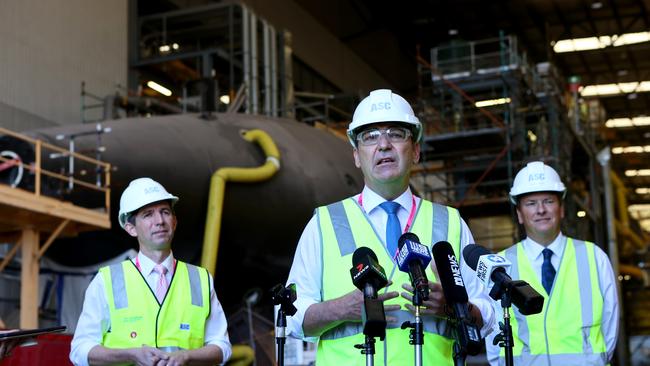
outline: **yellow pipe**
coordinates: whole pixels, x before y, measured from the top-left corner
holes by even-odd
[[[213,173],[211,180],[207,214],[206,219],[201,266],[206,268],[214,274],[216,271],[216,266],[222,218],[223,203],[224,199],[226,182],[243,182],[248,183],[259,182],[270,179],[280,168],[280,156],[278,148],[270,136],[264,131],[257,129],[243,131],[242,136],[247,141],[257,143],[262,149],[266,156],[266,163],[262,166],[251,168],[230,167],[220,168]]]

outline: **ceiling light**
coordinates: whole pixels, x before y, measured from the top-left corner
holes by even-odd
[[[615,118],[607,120],[605,124],[607,128],[619,128],[641,126],[646,126],[650,125],[650,117],[646,116],[639,116],[632,118]]]
[[[555,53],[560,53],[582,51],[601,49],[607,47],[616,47],[633,44],[642,43],[650,41],[650,32],[639,32],[635,33],[627,33],[619,35],[592,37],[558,40],[551,44]]]
[[[577,217],[580,217],[581,218],[586,216],[586,212],[582,210],[578,211],[577,212]]]
[[[225,104],[229,104],[230,102],[230,96],[226,94],[227,95],[221,95],[219,99],[221,103]]]
[[[650,151],[650,145],[640,146],[641,145],[638,145],[634,146],[616,147],[612,148],[612,153],[615,154],[620,154],[639,153],[649,153]]]
[[[602,2],[598,1],[596,1],[591,4],[591,8],[595,10],[601,9],[603,5]]]
[[[642,187],[644,188],[637,188],[635,189],[635,193],[641,195],[645,195],[650,194],[650,188],[646,187]]]
[[[458,34],[458,30],[456,29],[449,29],[448,34],[448,35],[453,36],[457,35]]]
[[[475,106],[478,108],[505,104],[512,102],[510,98],[497,98],[499,99],[484,100],[475,102]]]
[[[592,96],[613,95],[630,93],[637,92],[643,92],[650,91],[650,81],[642,81],[640,82],[634,82],[618,83],[604,84],[590,85],[582,87],[581,86],[580,93],[582,97]]]
[[[148,81],[147,84],[148,87],[168,97],[172,95],[172,94],[171,90],[153,81]]]
[[[159,51],[162,53],[166,53],[170,51],[170,49],[171,49],[169,45],[163,45],[159,47]]]
[[[637,170],[627,170],[625,171],[625,175],[629,177],[640,176],[650,176],[650,169],[641,169]]]
[[[528,130],[527,135],[530,141],[534,143],[535,142],[537,141],[537,136],[532,132],[534,131]]]
[[[172,49],[177,50],[179,49],[179,44],[177,43],[173,43],[172,45]]]

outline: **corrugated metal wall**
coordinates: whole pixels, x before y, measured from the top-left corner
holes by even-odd
[[[0,5],[0,105],[0,126],[21,130],[52,124],[75,124],[81,122],[81,82],[85,80],[87,90],[101,96],[115,92],[115,84],[126,85],[127,71],[127,0],[1,0]]]

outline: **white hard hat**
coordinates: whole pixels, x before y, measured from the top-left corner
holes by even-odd
[[[124,228],[129,214],[151,203],[166,200],[171,200],[172,207],[178,200],[178,197],[174,196],[166,191],[166,189],[159,183],[150,178],[139,178],[130,182],[128,186],[123,192],[120,199],[119,222],[121,227]]]
[[[420,141],[422,134],[422,126],[419,120],[415,115],[412,108],[404,98],[388,89],[379,89],[373,91],[365,98],[361,101],[355,110],[352,121],[349,126],[347,132],[351,145],[356,148],[356,130],[360,127],[371,124],[385,122],[400,122],[414,126],[415,131],[415,141]]]
[[[529,163],[517,173],[510,191],[510,200],[513,204],[517,204],[517,197],[524,194],[539,192],[560,192],[563,199],[566,193],[566,189],[557,172],[551,167],[539,161]]]

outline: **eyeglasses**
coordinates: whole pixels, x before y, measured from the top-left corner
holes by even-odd
[[[400,127],[392,127],[385,129],[379,129],[375,128],[362,131],[357,136],[357,140],[361,145],[368,146],[376,145],[379,141],[382,135],[386,135],[388,139],[391,143],[399,143],[404,142],[411,137],[412,133],[408,128]]]

